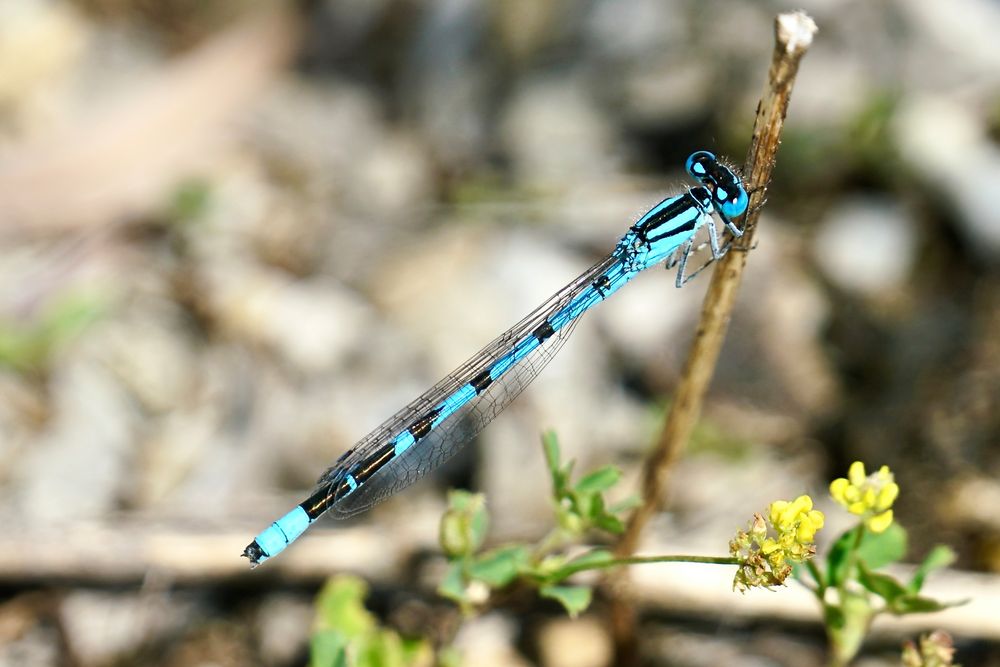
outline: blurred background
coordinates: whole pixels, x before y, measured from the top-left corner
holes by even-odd
[[[760,232],[702,421],[672,477],[664,512],[645,533],[644,552],[724,555],[734,532],[771,501],[810,492],[828,514],[827,540],[850,522],[824,491],[855,460],[891,466],[902,489],[895,516],[909,529],[914,562],[938,541],[954,546],[960,561],[935,579],[941,598],[976,597],[966,608],[877,627],[863,664],[897,664],[899,641],[940,626],[954,634],[963,665],[1000,664],[1000,147],[1000,5],[990,0],[805,0],[795,5],[732,0],[321,0],[305,3],[168,0],[2,0],[0,9],[0,665],[293,665],[305,663],[315,594],[326,576],[352,571],[373,586],[369,605],[384,622],[405,632],[444,634],[450,606],[435,596],[437,525],[449,486],[488,494],[492,542],[538,538],[552,521],[539,432],[552,427],[579,471],[613,462],[625,470],[624,495],[636,490],[641,457],[655,439],[695,325],[707,274],[677,291],[671,274],[651,270],[588,316],[544,374],[471,445],[435,475],[353,521],[319,525],[276,560],[251,573],[239,554],[255,534],[298,502],[325,468],[359,438],[601,257],[647,207],[688,185],[680,169],[689,152],[705,148],[741,164],[768,69],[774,15],[802,5],[821,29],[801,68]],[[677,567],[639,570],[644,654],[652,665],[822,665],[824,634],[802,590],[731,594],[729,573]],[[609,665],[611,650],[601,604],[571,624],[554,604],[532,599],[466,623],[455,638],[469,665]]]

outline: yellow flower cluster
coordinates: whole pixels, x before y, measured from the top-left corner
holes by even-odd
[[[739,531],[735,539],[730,542],[730,554],[740,562],[733,584],[734,589],[743,592],[752,587],[767,587],[782,584],[792,571],[791,563],[803,563],[815,554],[814,534],[824,525],[824,515],[813,507],[812,499],[805,494],[792,501],[774,501],[769,508],[769,522],[756,513],[748,531]],[[768,537],[768,522],[778,536]]]
[[[883,532],[893,523],[893,512],[891,508],[899,493],[899,487],[894,481],[894,477],[888,466],[883,466],[875,473],[866,476],[864,464],[856,460],[850,467],[847,478],[836,478],[830,485],[830,494],[835,500],[853,514],[864,517],[865,524],[874,534]]]

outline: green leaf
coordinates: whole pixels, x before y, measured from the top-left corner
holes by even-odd
[[[842,594],[840,601],[839,614],[827,615],[827,634],[829,638],[831,656],[837,660],[836,664],[848,665],[859,650],[864,639],[867,635],[874,612],[869,603],[867,594],[855,593],[847,591]]]
[[[590,473],[581,478],[574,486],[574,490],[581,494],[601,493],[615,486],[620,480],[622,476],[621,470],[614,466],[605,466]]]
[[[332,629],[338,631],[347,642],[370,631],[376,626],[376,621],[363,605],[363,600],[367,593],[367,586],[361,578],[345,575],[340,575],[330,579],[321,590],[317,598],[316,607],[316,627],[320,630]]]
[[[446,598],[456,602],[464,608],[470,604],[466,590],[466,582],[463,570],[463,564],[460,562],[451,562],[437,589],[438,594]]]
[[[902,559],[905,555],[907,548],[908,537],[905,529],[895,521],[882,533],[874,533],[866,531],[858,551],[858,556],[867,566],[871,571]]]
[[[549,470],[552,482],[553,496],[557,501],[567,493],[567,489],[573,465],[572,460],[566,466],[562,466],[560,448],[556,433],[550,430],[543,433],[542,442],[547,466]]]
[[[477,558],[467,569],[469,577],[483,582],[494,588],[504,587],[516,578],[528,561],[529,557],[526,547],[519,545],[497,548]]]
[[[553,476],[553,486],[557,488],[560,486],[556,482],[555,476],[560,472],[560,450],[557,436],[554,431],[549,430],[542,433],[542,443],[547,466]]]
[[[462,667],[463,663],[462,654],[456,647],[449,645],[439,649],[437,657],[437,663],[436,667]]]
[[[823,607],[824,623],[828,628],[835,629],[842,629],[845,625],[846,620],[842,611],[838,606],[826,603]]]
[[[637,494],[633,494],[618,502],[613,504],[609,508],[609,512],[616,514],[618,514],[629,511],[641,505],[641,497]]]
[[[422,641],[404,640],[396,632],[389,630],[381,630],[371,635],[357,647],[357,665],[361,666],[382,667],[406,667],[413,664],[428,664],[430,657],[430,648]]]
[[[890,610],[894,615],[901,615],[915,613],[927,613],[941,611],[948,608],[966,604],[969,600],[961,600],[956,602],[946,603],[935,600],[931,598],[914,595],[905,595],[895,600]]]
[[[485,497],[481,494],[474,494],[464,491],[454,490],[449,493],[449,508],[442,517],[439,528],[439,542],[444,552],[451,558],[466,556],[476,552],[484,542],[488,531],[489,517],[485,505]]]
[[[430,645],[428,641],[422,638],[412,638],[400,637],[400,651],[404,665],[419,664],[429,664],[429,658],[433,653]],[[427,655],[428,659],[422,659]]]
[[[594,520],[594,524],[597,528],[616,535],[624,532],[625,526],[623,522],[617,517],[611,514],[606,513],[600,515]]]
[[[555,600],[561,604],[570,616],[574,618],[588,607],[592,599],[592,588],[584,586],[572,586],[546,585],[539,588],[539,594],[543,597]]]
[[[590,569],[598,569],[603,565],[610,562],[614,562],[615,558],[613,554],[609,551],[604,549],[593,549],[569,561],[560,564],[560,567],[551,569],[548,574],[547,578],[550,583],[558,583],[578,572]]]
[[[880,573],[873,572],[863,563],[859,563],[859,567],[858,580],[864,587],[873,593],[881,597],[891,606],[896,599],[900,597],[909,594],[907,588],[893,577],[889,575]]]
[[[909,589],[916,594],[921,590],[927,576],[934,570],[946,567],[952,564],[957,558],[955,551],[946,545],[936,545],[926,557],[915,573],[909,585]]]
[[[584,565],[591,566],[606,564],[615,560],[613,553],[606,549],[594,548],[570,560],[566,565],[577,567]]]
[[[809,587],[809,580],[815,583],[819,590],[824,589],[825,585],[822,580],[823,574],[819,568],[814,568],[804,563],[795,563],[791,563],[793,576],[797,580],[801,582]]]
[[[348,667],[347,650],[348,643],[341,633],[334,630],[324,630],[313,634],[310,640],[310,667]]]
[[[831,587],[839,587],[846,577],[849,560],[848,556],[856,540],[856,527],[843,533],[835,542],[831,548],[827,558],[827,570],[828,574],[827,578]]]

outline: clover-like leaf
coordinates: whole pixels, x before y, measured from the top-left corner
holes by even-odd
[[[906,530],[895,521],[883,533],[874,533],[867,530],[858,549],[858,558],[864,562],[871,571],[903,559],[907,550],[908,537]]]
[[[916,595],[907,595],[899,597],[895,600],[890,610],[894,615],[902,615],[916,613],[927,613],[941,611],[949,608],[963,605],[967,603],[967,599],[954,602],[943,602],[927,597]]]
[[[620,480],[622,476],[621,470],[614,466],[605,466],[594,471],[582,477],[574,486],[574,490],[582,494],[586,494],[603,493],[617,484]]]
[[[517,577],[528,562],[529,556],[527,549],[520,544],[496,549],[478,557],[468,566],[467,571],[468,576],[483,582],[493,588],[499,588],[507,585]]]
[[[472,602],[468,599],[466,580],[463,570],[463,563],[455,561],[449,564],[448,568],[437,589],[438,594],[446,598],[454,601],[464,608]]]
[[[592,598],[592,588],[585,586],[572,586],[546,585],[539,588],[539,594],[543,597],[556,600],[564,607],[569,615],[574,618],[584,611],[590,605]]]
[[[858,581],[868,590],[883,598],[890,607],[891,607],[896,599],[909,594],[908,589],[893,577],[886,574],[873,572],[863,563],[859,563]]]
[[[957,558],[955,551],[946,545],[937,545],[930,551],[914,574],[909,585],[909,589],[915,593],[919,592],[922,588],[927,576],[934,570],[946,567],[952,564]]]

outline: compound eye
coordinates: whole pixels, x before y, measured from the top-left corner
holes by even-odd
[[[738,188],[734,194],[718,204],[718,208],[726,218],[735,218],[740,216],[747,210],[748,204],[748,195],[744,189]],[[716,192],[717,196],[721,191]]]
[[[697,151],[688,157],[685,167],[688,173],[694,178],[698,180],[703,180],[708,174],[711,165],[717,161],[715,155],[707,151]]]

